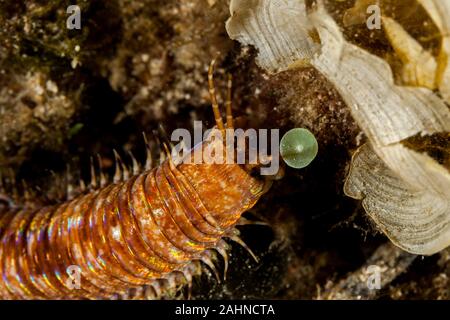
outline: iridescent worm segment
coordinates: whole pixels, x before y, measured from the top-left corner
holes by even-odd
[[[167,285],[178,286],[183,283],[191,284],[192,276],[199,271],[199,260],[214,268],[211,259],[213,252],[218,252],[227,260],[225,237],[239,241],[235,227],[244,211],[252,207],[267,189],[270,182],[250,175],[249,168],[236,164],[191,164],[183,163],[175,165],[170,156],[158,166],[111,183],[58,205],[39,208],[26,208],[12,207],[0,216],[0,270],[2,278],[0,282],[0,299],[64,299],[135,298],[140,299],[157,297]],[[212,83],[212,62],[209,74],[211,97],[218,129],[224,129]],[[71,279],[66,270],[71,266],[79,266],[81,279],[79,288],[73,289]],[[209,143],[223,143],[223,141],[210,141],[196,146],[187,156],[192,157]],[[226,128],[232,128],[231,106],[228,101]]]

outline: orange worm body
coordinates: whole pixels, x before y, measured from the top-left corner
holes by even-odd
[[[224,144],[224,140],[206,140],[191,150],[185,157],[190,157],[190,162],[183,161],[176,166],[170,157],[156,167],[123,179],[58,205],[39,208],[10,208],[0,215],[0,299],[54,299],[147,298],[158,297],[164,289],[177,287],[184,282],[190,285],[193,275],[199,272],[198,262],[202,261],[214,270],[211,256],[215,250],[222,255],[227,263],[226,244],[223,239],[227,237],[242,243],[237,236],[235,226],[243,213],[254,205],[270,184],[269,180],[257,178],[250,175],[248,167],[237,164],[213,164],[205,149],[212,144]],[[213,60],[209,70],[209,81],[212,104],[218,129],[224,130],[213,85]],[[233,128],[231,110],[231,79],[229,77],[227,111],[227,128]],[[79,271],[79,285],[74,287],[69,271],[73,266]],[[199,158],[204,160],[198,163],[194,160]]]
[[[123,182],[111,184],[56,206],[51,206],[38,209],[21,209],[11,210],[0,216],[0,271],[2,278],[0,282],[0,297],[4,299],[63,299],[131,297],[142,298],[154,296],[158,289],[158,279],[173,279],[176,274],[190,278],[194,261],[210,262],[211,250],[224,251],[224,237],[233,237],[233,230],[242,213],[254,205],[266,188],[265,182],[252,176],[238,164],[180,164],[176,167],[170,158],[157,167],[134,176]],[[71,266],[78,266],[81,272],[80,288],[70,288],[70,278],[66,270]],[[218,142],[205,142],[190,151],[191,157],[208,143]]]

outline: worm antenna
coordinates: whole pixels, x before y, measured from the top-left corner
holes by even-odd
[[[233,124],[232,105],[232,76],[229,72],[228,74],[227,91],[226,110],[226,117],[227,129],[233,129],[234,125]]]
[[[224,133],[224,126],[221,114],[219,109],[219,105],[217,101],[216,92],[214,82],[214,67],[216,62],[216,58],[214,58],[211,62],[209,67],[208,74],[208,81],[210,97],[214,114],[216,124],[219,130],[221,130],[222,134]]]

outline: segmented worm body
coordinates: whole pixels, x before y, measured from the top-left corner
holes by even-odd
[[[0,299],[52,299],[149,298],[157,296],[162,280],[177,285],[180,275],[188,284],[197,267],[196,261],[202,261],[213,268],[211,257],[212,251],[216,251],[226,258],[224,237],[228,237],[239,241],[235,234],[235,226],[244,211],[252,207],[267,188],[266,181],[251,176],[245,167],[237,164],[208,164],[207,160],[199,164],[180,163],[176,166],[170,157],[156,167],[82,195],[58,205],[39,208],[13,208],[0,215],[0,275]],[[67,269],[72,266],[80,267],[80,286],[74,289]],[[194,158],[196,153],[202,151],[208,143],[223,143],[223,141],[209,141],[198,145],[186,156]],[[232,125],[231,108],[227,103],[228,125]],[[218,108],[211,85],[214,111]],[[215,113],[217,126],[222,129],[224,123],[217,121],[219,114]]]
[[[192,261],[199,260],[210,264],[209,249],[224,250],[223,236],[233,237],[233,228],[241,215],[257,201],[264,189],[264,183],[252,177],[238,165],[194,164],[181,164],[176,168],[168,158],[160,166],[119,183],[109,185],[96,191],[85,194],[63,204],[34,210],[25,208],[8,212],[2,215],[0,222],[0,232],[2,239],[0,248],[1,266],[0,296],[5,299],[102,298],[128,295],[130,288],[135,288],[134,297],[152,295],[157,279],[166,278],[175,271],[183,272],[188,279]],[[72,265],[79,266],[81,271],[81,284],[79,289],[69,288],[70,279],[65,270]]]

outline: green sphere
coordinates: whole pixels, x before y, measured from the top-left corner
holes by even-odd
[[[318,145],[317,141],[315,137],[309,130],[302,128],[294,128],[287,132],[282,138],[280,144],[280,153],[283,159],[286,163],[290,167],[298,169],[303,168],[307,166],[313,161],[316,156],[318,152]]]

